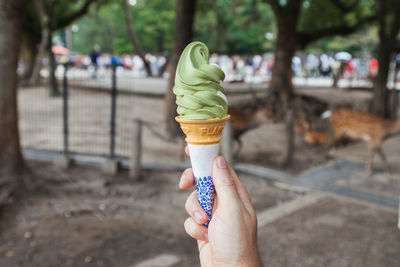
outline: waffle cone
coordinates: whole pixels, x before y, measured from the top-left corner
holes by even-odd
[[[174,119],[179,123],[182,130],[185,133],[186,137],[185,141],[190,144],[197,145],[207,145],[216,144],[221,141],[221,134],[224,128],[225,122],[230,119],[230,114],[222,118],[216,118],[205,120],[192,120],[182,119],[178,116]]]

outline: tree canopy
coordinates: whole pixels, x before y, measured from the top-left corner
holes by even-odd
[[[73,49],[80,52],[87,53],[92,49],[95,44],[99,44],[103,52],[127,53],[133,51],[127,32],[124,17],[122,1],[114,1],[91,12],[77,23],[79,31],[73,34]],[[145,51],[153,53],[162,52],[171,48],[172,42],[173,25],[175,17],[175,0],[143,0],[138,2],[130,9],[135,25],[135,30],[141,44]]]
[[[197,3],[193,38],[207,43],[211,51],[226,54],[252,54],[268,52],[272,52],[276,39],[276,18],[269,3],[275,3],[283,8],[290,0],[204,0]],[[353,52],[361,52],[366,46],[366,42],[359,37],[364,35],[366,30],[345,39],[338,37],[332,37],[333,33],[347,34],[361,27],[358,23],[364,19],[373,19],[375,5],[375,1],[369,0],[348,0],[303,0],[301,6],[301,12],[298,25],[298,30],[301,34],[301,48],[305,48],[311,42],[313,51],[328,50],[332,51],[349,50]],[[109,1],[104,5],[91,11],[76,23],[78,31],[73,33],[73,50],[83,53],[88,53],[96,43],[101,46],[103,52],[128,53],[134,52],[127,33],[125,24],[122,1]],[[172,48],[176,0],[137,0],[131,2],[131,14],[134,21],[136,34],[144,50],[151,53],[164,53]],[[368,47],[374,48],[378,38],[368,30]],[[329,36],[321,41],[317,40],[325,36]]]
[[[265,39],[265,34],[273,30],[274,21],[272,13],[268,5],[260,1],[248,0],[241,1],[237,0],[218,0],[216,1],[199,1],[194,26],[194,39],[206,42],[212,51],[230,54],[245,54],[260,53],[272,50],[272,42]],[[102,7],[98,10],[94,10],[78,22],[79,32],[74,34],[74,43],[73,47],[76,51],[87,53],[95,44],[99,44],[104,52],[112,52],[119,53],[134,52],[129,41],[124,23],[122,5],[117,1]],[[131,9],[132,17],[135,22],[135,30],[145,51],[153,53],[165,52],[171,48],[173,39],[173,27],[175,19],[175,0],[152,0],[138,0]]]

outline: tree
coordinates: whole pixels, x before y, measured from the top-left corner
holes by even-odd
[[[165,98],[166,124],[166,129],[168,134],[172,137],[179,135],[178,123],[175,121],[176,111],[175,96],[172,91],[174,84],[176,69],[181,54],[186,46],[190,43],[193,33],[193,28],[196,5],[196,0],[177,0],[176,13],[176,18],[174,36],[174,45],[170,57],[170,74],[168,86]]]
[[[270,89],[272,93],[277,94],[280,100],[276,108],[277,112],[278,118],[285,118],[287,126],[287,143],[284,160],[284,164],[290,164],[293,158],[294,149],[293,132],[293,110],[294,106],[293,102],[294,90],[292,82],[292,75],[291,66],[292,58],[298,49],[303,49],[313,42],[328,36],[339,35],[347,35],[354,32],[367,23],[376,19],[369,9],[369,5],[357,0],[348,1],[340,0],[265,0],[265,2],[270,4],[275,16],[277,25],[277,37],[274,55],[275,55],[275,62],[270,85]]]
[[[128,32],[129,37],[134,48],[139,57],[143,60],[147,75],[150,77],[152,76],[152,72],[148,61],[145,57],[145,53],[142,47],[141,46],[139,41],[136,35],[136,33],[134,29],[133,22],[130,10],[130,6],[128,2],[128,0],[123,0],[124,8],[124,13],[126,21],[126,24]]]
[[[248,55],[260,54],[272,50],[272,43],[266,40],[265,34],[274,30],[275,24],[273,14],[270,7],[266,4],[258,0],[233,0],[229,1],[223,0],[219,0],[213,1],[210,0],[206,1],[200,1],[198,7],[196,14],[194,29],[194,39],[205,42],[211,51],[218,53],[231,55],[235,54]]]
[[[32,76],[35,65],[35,62],[39,51],[38,50],[42,38],[41,34],[40,21],[34,5],[32,1],[28,5],[26,13],[26,18],[23,25],[22,46],[22,56],[24,64],[24,71],[20,77],[20,82],[23,81],[29,82]]]
[[[31,81],[32,85],[37,85],[39,80],[39,75],[41,67],[41,61],[43,56],[47,54],[49,61],[49,92],[50,96],[59,96],[60,94],[57,81],[55,75],[56,64],[55,57],[52,51],[52,36],[53,32],[69,25],[75,20],[87,13],[91,4],[95,2],[95,0],[87,0],[83,1],[77,0],[34,0],[35,7],[40,20],[41,34],[41,41],[39,49],[39,53],[36,61]]]
[[[376,114],[383,117],[392,117],[392,112],[389,108],[389,93],[387,86],[390,62],[395,48],[396,42],[400,27],[400,0],[378,0],[377,3],[378,8],[377,11],[379,27],[378,33],[379,41],[377,57],[379,64],[378,72],[374,82],[372,107],[372,111]]]
[[[77,22],[80,30],[73,35],[73,49],[82,53],[88,53],[95,44],[101,45],[102,52],[111,53],[113,52],[118,54],[135,52],[127,32],[126,20],[124,14],[123,5],[118,1],[113,1],[94,10]],[[147,1],[141,0],[129,8],[132,17],[134,21],[134,29],[137,36],[144,51],[148,53],[163,53],[170,50],[172,46],[176,0],[155,0]]]
[[[0,101],[0,203],[13,191],[20,180],[20,175],[23,165],[23,160],[20,149],[18,126],[17,99],[17,83],[18,81],[17,68],[20,43],[21,41],[23,19],[28,0],[16,0],[12,1],[2,0],[0,2]]]

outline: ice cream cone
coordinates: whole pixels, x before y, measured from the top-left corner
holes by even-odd
[[[205,120],[191,120],[181,119],[179,116],[175,118],[180,124],[182,130],[185,134],[189,149],[191,162],[196,184],[197,198],[200,204],[206,212],[208,216],[208,222],[204,225],[208,227],[211,217],[212,207],[214,196],[214,187],[211,173],[213,161],[219,152],[219,143],[221,139],[220,135],[224,127],[226,121],[231,117],[228,115],[222,118],[217,118]]]
[[[197,145],[207,145],[216,144],[220,142],[221,138],[220,136],[224,127],[226,121],[231,117],[228,115],[222,118],[216,118],[205,120],[192,120],[182,119],[178,116],[175,118],[178,123],[179,121],[182,131],[185,133],[186,137],[185,141],[190,144]]]

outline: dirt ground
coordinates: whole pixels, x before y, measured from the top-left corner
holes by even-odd
[[[130,182],[125,171],[115,177],[107,176],[96,167],[76,166],[68,170],[47,162],[28,161],[31,173],[26,177],[28,190],[20,200],[11,203],[0,211],[0,266],[40,267],[61,266],[106,266],[110,267],[129,266],[165,266],[160,264],[152,265],[137,265],[144,261],[163,255],[173,255],[177,261],[169,266],[199,266],[196,243],[184,233],[183,223],[187,216],[184,207],[185,201],[190,192],[178,190],[179,172],[145,172],[141,182]],[[280,218],[260,228],[258,237],[261,257],[265,266],[398,266],[400,246],[400,231],[396,228],[397,216],[395,212],[339,198],[325,196],[320,200],[302,209]],[[283,207],[286,203],[294,201],[300,203],[307,192],[282,187],[254,176],[240,174],[240,178],[248,190],[258,214],[263,213],[269,209]]]
[[[260,249],[265,266],[325,266],[329,267],[362,266],[398,266],[400,259],[400,230],[396,228],[397,220],[397,214],[393,212],[387,212],[371,207],[333,198],[327,197],[317,203],[291,215],[283,218],[267,226],[260,231]]]
[[[0,212],[0,266],[25,266],[30,267],[63,266],[131,266],[143,260],[165,253],[179,256],[179,266],[198,266],[196,243],[184,233],[183,223],[187,216],[184,207],[185,201],[190,192],[178,190],[179,172],[146,172],[143,181],[133,183],[128,181],[127,172],[111,178],[101,172],[98,168],[78,166],[67,171],[50,163],[36,162],[30,161],[29,166],[32,170],[29,183],[30,190],[22,200],[12,204]],[[301,196],[301,193],[290,192],[272,187],[264,180],[243,175],[242,180],[252,196],[255,208],[259,211]]]

